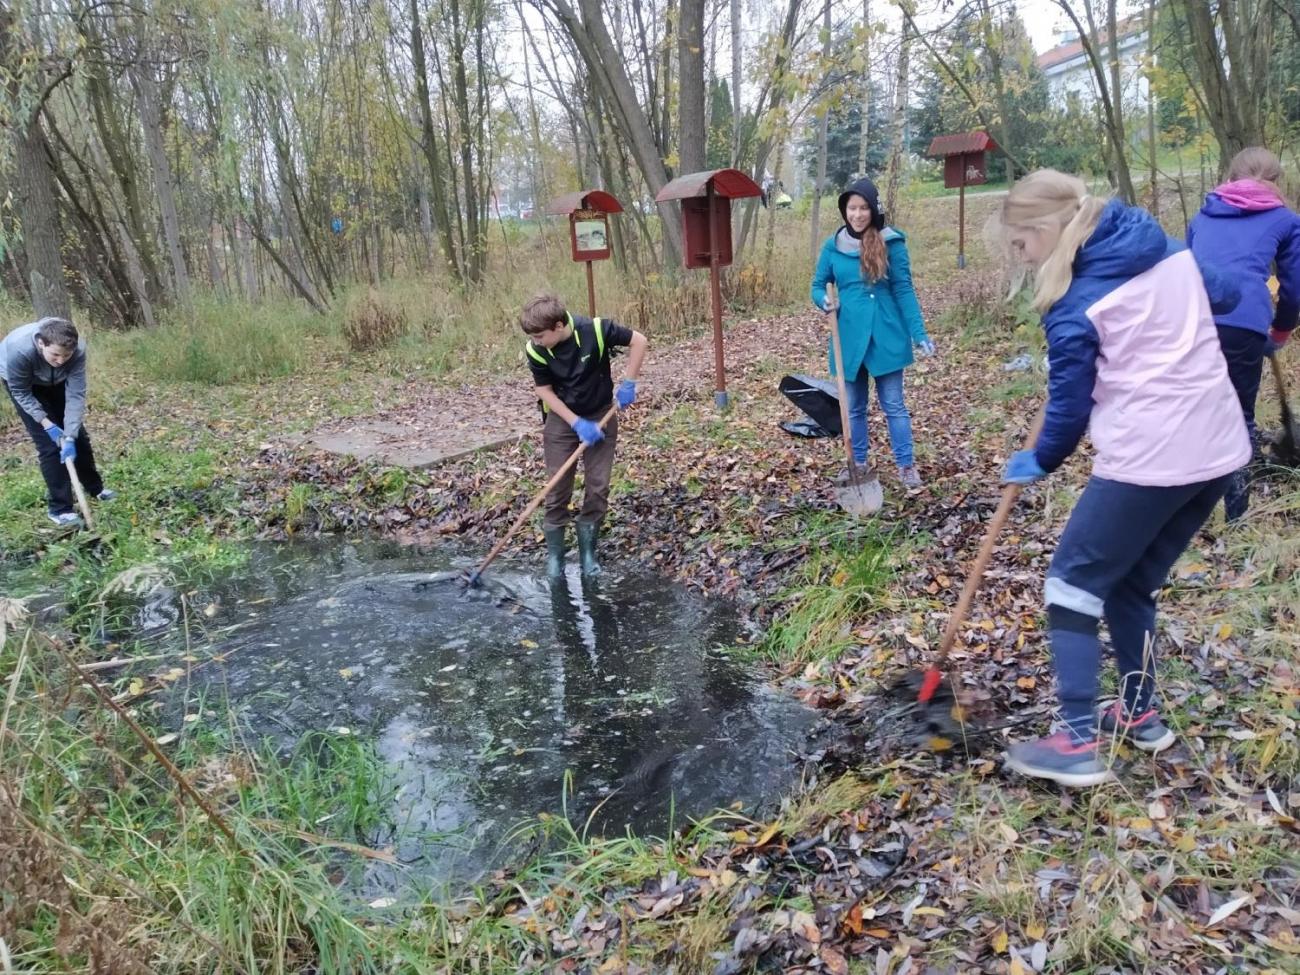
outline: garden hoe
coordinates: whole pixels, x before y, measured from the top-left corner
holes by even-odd
[[[1003,489],[1000,502],[989,524],[979,551],[967,575],[961,594],[943,635],[938,654],[923,675],[911,674],[899,681],[897,687],[916,695],[916,704],[931,730],[940,734],[963,724],[959,703],[952,692],[940,693],[944,669],[960,628],[965,620],[1002,530],[1022,489],[1019,484],[1006,484]],[[1046,404],[1038,412],[1025,441],[1025,450],[1033,448],[1043,427],[1046,411]]]
[[[843,510],[858,516],[867,516],[877,513],[883,505],[883,493],[878,477],[873,469],[862,472],[854,458],[849,420],[846,381],[844,374],[842,349],[838,321],[838,305],[834,294],[828,286],[828,294],[832,299],[833,306],[828,314],[830,324],[843,440],[848,467],[849,484],[837,490],[837,500]]]
[[[1289,467],[1300,467],[1300,428],[1290,407],[1278,353],[1274,352],[1270,359],[1275,384],[1279,395],[1282,424],[1281,436],[1274,446],[1275,456],[1279,463]]]
[[[504,549],[515,533],[536,509],[552,489],[576,464],[586,449],[586,443],[580,443],[576,449],[545,485],[541,488],[499,541],[495,544],[481,564],[471,573],[463,577],[463,588],[466,590],[478,584],[482,574]],[[602,431],[619,408],[614,404],[598,423]]]

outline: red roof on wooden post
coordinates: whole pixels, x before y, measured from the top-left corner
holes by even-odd
[[[543,212],[548,215],[565,215],[579,209],[590,209],[608,213],[623,213],[623,207],[613,195],[599,189],[587,189],[563,195],[546,204]]]
[[[950,135],[937,136],[932,141],[927,151],[928,156],[947,156],[986,151],[997,151],[999,147],[993,138],[984,130]]]
[[[705,171],[679,176],[665,185],[655,197],[655,202],[660,202],[706,196],[708,184],[713,181],[715,195],[728,198],[743,198],[760,196],[762,191],[755,181],[739,170],[729,168],[710,171]]]

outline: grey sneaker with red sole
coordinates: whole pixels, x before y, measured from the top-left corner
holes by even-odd
[[[1102,760],[1098,741],[1078,743],[1067,730],[1061,730],[1046,738],[1015,744],[1008,749],[1005,756],[1007,766],[1025,776],[1050,780],[1069,787],[1085,787],[1099,785],[1113,778],[1110,769]]]
[[[1127,717],[1124,713],[1122,702],[1118,700],[1099,714],[1098,725],[1099,734],[1106,738],[1118,738],[1130,743],[1137,748],[1154,754],[1169,748],[1177,741],[1174,732],[1164,725],[1155,709],[1151,707],[1137,717]]]

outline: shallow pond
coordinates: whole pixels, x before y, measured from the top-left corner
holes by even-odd
[[[497,564],[482,586],[466,593],[453,576],[471,563],[451,555],[329,541],[257,551],[242,581],[224,591],[219,621],[241,624],[199,654],[220,653],[222,660],[194,670],[192,690],[206,693],[209,705],[225,699],[248,731],[290,746],[308,731],[334,728],[373,740],[395,787],[386,800],[394,835],[367,839],[394,845],[407,873],[434,881],[469,878],[499,860],[509,828],[544,811],[568,810],[572,819],[608,834],[626,829],[662,835],[671,825],[739,802],[749,811],[780,795],[795,774],[794,757],[817,718],[813,711],[765,686],[723,651],[744,638],[734,610],[640,568],[609,571],[595,586],[581,583],[573,566],[564,583],[552,586],[531,566]],[[401,884],[391,867],[367,863],[362,892]]]

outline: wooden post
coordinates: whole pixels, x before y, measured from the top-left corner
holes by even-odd
[[[722,410],[728,406],[728,397],[726,389],[723,342],[720,279],[714,207],[716,193],[711,179],[707,185],[707,213],[709,233],[711,301],[712,308],[715,366],[715,405]]]
[[[585,260],[588,297],[589,316],[593,318],[595,317],[596,310],[594,288],[593,261]]]
[[[959,248],[957,264],[959,269],[964,269],[966,265],[964,249],[965,231],[965,205],[964,201],[965,189],[965,177],[963,171],[963,177],[962,182],[959,188]]]

